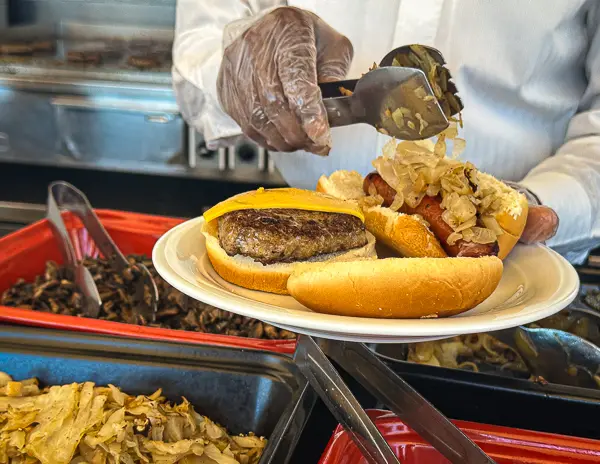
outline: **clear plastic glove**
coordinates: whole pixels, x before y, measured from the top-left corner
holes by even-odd
[[[222,107],[238,124],[246,135],[261,145],[274,151],[289,152],[301,149],[325,156],[329,153],[331,146],[330,130],[318,83],[344,79],[352,60],[353,49],[350,41],[312,13],[297,8],[283,7],[272,11],[261,18],[225,49],[217,83],[217,90]]]
[[[538,197],[529,190],[523,187],[515,182],[504,182],[526,196],[529,204],[527,221],[523,232],[519,241],[526,244],[543,243],[550,239],[556,234],[559,224],[559,218],[556,212],[552,208],[542,205]]]
[[[530,203],[526,225],[520,239],[521,243],[529,244],[541,242],[545,242],[553,237],[557,232],[559,224],[559,219],[557,213],[552,209],[546,206],[540,205],[531,205]]]

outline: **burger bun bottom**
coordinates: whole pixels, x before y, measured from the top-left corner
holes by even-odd
[[[202,232],[205,238],[208,257],[214,269],[224,280],[244,288],[278,294],[288,295],[287,282],[290,275],[297,265],[310,262],[296,263],[281,263],[266,265],[244,256],[229,256],[219,244],[217,221],[212,221],[208,223],[203,223]],[[373,260],[377,258],[375,247],[375,237],[366,231],[368,241],[365,246],[347,251],[318,256],[311,259],[310,263],[321,265],[326,262],[357,261],[356,265],[366,260]]]

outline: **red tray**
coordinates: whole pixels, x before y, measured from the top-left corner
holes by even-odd
[[[462,421],[452,421],[461,429],[493,459],[499,464],[522,464],[526,463],[545,464],[569,463],[574,464],[600,462],[600,441],[517,429]],[[440,454],[397,418],[394,414],[387,411],[369,410],[367,412],[390,445],[402,464],[445,464],[450,462]],[[342,427],[338,426],[318,464],[367,464],[359,450]]]
[[[22,309],[0,306],[0,321],[50,328],[89,332],[148,339],[207,344],[273,351],[283,353],[293,353],[296,341],[282,340],[266,340],[222,335],[206,334],[180,330],[145,327],[123,323],[60,315]],[[30,281],[44,270],[46,261],[51,260],[61,263],[62,259],[51,230],[46,220],[42,220],[16,232],[0,239],[0,294],[12,285],[19,277]],[[103,210],[95,210],[108,232],[124,254],[143,254],[150,256],[155,243],[162,234],[182,222],[178,219],[132,213]],[[94,256],[98,254],[93,242],[82,227],[78,220],[69,214],[64,214],[63,218],[74,242],[76,250],[80,258],[85,255]]]

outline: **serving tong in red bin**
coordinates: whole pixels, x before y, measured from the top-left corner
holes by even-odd
[[[344,126],[359,123],[365,123],[388,135],[404,140],[421,140],[433,137],[449,127],[449,118],[459,113],[464,108],[441,53],[434,48],[416,44],[399,47],[393,50],[384,57],[377,68],[366,73],[360,79],[323,83],[319,84],[331,127]]]
[[[102,302],[95,282],[90,272],[77,258],[72,242],[61,215],[61,210],[68,211],[79,218],[105,259],[109,260],[116,271],[123,271],[131,266],[100,222],[86,196],[80,191],[69,183],[62,181],[52,182],[48,188],[47,211],[47,217],[59,246],[66,267],[72,272],[75,283],[83,295],[83,313],[89,317],[98,317]],[[141,273],[141,278],[136,280],[136,298],[139,303],[135,308],[146,321],[154,322],[157,310],[158,292],[156,285],[147,267],[140,263],[135,263]],[[150,301],[145,300],[146,288],[150,297]]]
[[[406,424],[428,442],[452,463],[469,464],[494,464],[493,460],[484,453],[477,445],[374,354],[364,344],[313,338],[305,335],[299,335],[294,360],[298,367],[338,421],[343,426],[370,464],[398,464],[399,461],[379,431],[361,406],[329,359],[333,360],[354,378],[374,396],[388,407]]]

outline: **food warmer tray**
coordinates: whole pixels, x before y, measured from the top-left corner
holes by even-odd
[[[457,426],[489,455],[499,463],[522,464],[528,463],[545,464],[557,463],[586,464],[600,461],[600,441],[530,431],[461,421],[453,421]],[[402,464],[414,464],[418,463],[439,464],[447,463],[447,460],[393,414],[387,411],[369,410],[367,413],[390,445],[395,455],[402,458]],[[365,462],[358,449],[344,430],[338,425],[319,464],[361,464]]]
[[[76,331],[80,331],[138,338],[171,341],[182,343],[200,343],[270,351],[285,353],[293,353],[295,346],[295,340],[266,340],[161,328],[148,327],[96,319],[64,315],[0,306],[0,322]],[[62,259],[54,237],[47,221],[42,220],[12,234],[0,238],[0,295],[20,278],[30,281],[37,275],[43,273],[46,261],[52,260],[61,263]],[[143,254],[150,256],[154,245],[160,236],[173,227],[182,222],[178,219],[127,212],[104,210],[95,210],[102,223],[121,251],[125,254]],[[78,252],[84,256],[93,246],[86,234],[77,235]],[[81,230],[82,226],[72,215],[65,214],[63,218],[67,229],[72,233]]]
[[[60,385],[75,382],[93,381],[98,385],[114,384],[129,394],[149,394],[160,388],[170,401],[181,401],[182,396],[188,399],[198,412],[221,424],[233,434],[252,432],[268,438],[278,437],[268,443],[260,463],[286,463],[291,455],[312,408],[316,397],[290,359],[283,355],[271,353],[212,346],[186,345],[10,326],[0,326],[0,369],[18,380],[37,377],[43,385]]]
[[[587,389],[557,385],[541,385],[526,380],[479,374],[471,372],[398,362],[389,362],[390,367],[446,416],[452,419],[552,433],[600,440],[600,431],[594,419],[600,414],[600,390]],[[318,450],[324,450],[333,431],[338,424],[323,402],[318,398],[290,463],[302,464],[319,461],[321,454]],[[387,409],[386,405],[381,404],[351,377],[340,370],[342,377],[364,408]]]
[[[421,364],[412,363],[406,360],[408,353],[409,344],[399,344],[395,345],[385,344],[370,344],[370,348],[385,360],[401,364],[409,364],[417,373],[422,367],[425,374],[434,376],[460,378],[465,374],[469,381],[480,379],[482,383],[493,382],[489,377],[500,376],[523,380],[523,382],[516,382],[515,385],[523,385],[528,390],[531,382],[527,381],[528,374],[524,372],[505,370],[490,364],[481,364],[479,372],[447,367],[434,367]],[[600,329],[600,311],[585,303],[584,295],[591,291],[597,292],[600,288],[600,250],[593,250],[588,261],[585,265],[576,268],[582,282],[577,300],[562,312],[570,311],[577,317],[587,318],[590,323],[597,325]],[[570,381],[564,383],[572,386],[591,387],[590,381],[583,382],[579,379],[574,378]],[[598,344],[597,329],[589,331],[588,342]],[[592,312],[596,310],[597,316],[579,311],[578,308],[583,308]],[[545,392],[549,387],[539,383],[535,388],[540,388]],[[535,325],[541,327],[553,327],[553,324],[540,324]],[[514,333],[516,329],[509,329],[504,332]],[[582,340],[582,344],[586,343],[584,339],[574,336],[574,338]],[[554,376],[549,371],[550,378],[559,376]],[[489,335],[499,337],[491,332]],[[581,350],[586,350],[584,345]]]

